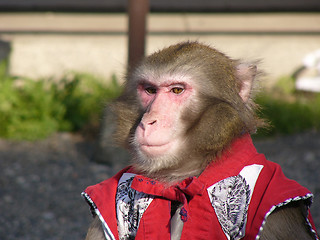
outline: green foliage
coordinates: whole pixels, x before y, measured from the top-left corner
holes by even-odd
[[[280,77],[276,84],[276,88],[278,88],[278,90],[286,94],[293,94],[295,91],[295,79],[293,77],[289,76],[284,76]]]
[[[102,110],[105,103],[120,94],[121,89],[114,76],[109,86],[103,83],[95,77],[85,74],[70,74],[66,76],[60,81],[56,82],[47,80],[43,80],[35,81],[27,79],[17,79],[6,74],[6,63],[0,63],[0,137],[19,140],[23,139],[32,140],[44,138],[57,131],[77,131],[89,125],[98,125]]]
[[[257,96],[256,101],[261,107],[260,117],[268,120],[271,126],[266,129],[262,129],[258,130],[258,136],[268,136],[278,134],[290,134],[312,129],[320,130],[320,93],[313,93],[299,92],[294,89],[294,79],[287,77],[282,77],[274,88]]]
[[[53,85],[55,99],[64,106],[66,110],[64,118],[65,122],[61,124],[58,130],[67,131],[78,131],[88,124],[93,126],[99,124],[99,120],[104,106],[108,101],[118,96],[121,92],[121,88],[119,85],[115,76],[113,76],[110,85],[103,84],[101,80],[88,74],[72,74],[65,77],[60,81],[60,85]]]
[[[19,79],[8,75],[6,69],[7,63],[3,61],[0,65],[0,137],[4,138],[21,140],[22,139],[33,140],[46,137],[55,132],[60,131],[78,131],[87,128],[97,129],[102,115],[102,111],[106,103],[111,99],[116,97],[120,94],[121,89],[114,75],[107,85],[102,80],[88,74],[68,74],[58,81],[50,80],[41,80]],[[294,79],[287,77],[282,77],[274,88],[257,96],[256,101],[261,107],[260,116],[271,123],[271,127],[267,129],[262,129],[258,131],[258,136],[268,136],[276,134],[290,134],[309,129],[316,129],[320,130],[320,94],[295,92],[294,85]]]

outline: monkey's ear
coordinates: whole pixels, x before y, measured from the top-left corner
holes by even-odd
[[[257,73],[257,69],[256,65],[248,63],[240,63],[237,67],[237,75],[238,79],[240,82],[240,87],[239,94],[245,103],[246,102],[249,100],[251,92],[253,86],[253,82]]]

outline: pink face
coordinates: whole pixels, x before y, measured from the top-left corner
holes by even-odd
[[[183,141],[183,132],[185,127],[181,122],[181,113],[186,110],[186,106],[189,105],[195,91],[192,87],[191,81],[186,78],[181,79],[181,78],[170,76],[155,80],[144,80],[138,83],[138,95],[145,112],[135,132],[135,138],[136,146],[142,155],[150,157],[160,157],[164,155],[176,153],[178,147]]]

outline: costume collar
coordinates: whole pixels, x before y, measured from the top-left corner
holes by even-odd
[[[142,192],[146,194],[161,197],[173,201],[180,201],[183,205],[182,210],[180,213],[182,221],[187,221],[188,205],[188,201],[192,199],[196,195],[202,195],[207,188],[218,182],[231,176],[236,176],[243,168],[246,162],[252,158],[257,153],[249,134],[246,134],[237,139],[231,144],[230,148],[226,149],[220,157],[210,163],[203,173],[198,177],[193,176],[185,179],[179,183],[171,186],[167,186],[161,182],[136,174],[131,183],[131,188],[139,192]]]
[[[229,148],[225,149],[222,154],[210,163],[198,178],[202,182],[207,184],[207,186],[211,186],[213,184],[231,176],[237,176],[244,166],[248,165],[251,159],[258,154],[252,142],[252,140],[249,134],[244,134],[239,138],[235,139],[231,144]]]

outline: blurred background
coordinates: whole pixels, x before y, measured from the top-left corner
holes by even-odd
[[[118,0],[0,0],[0,239],[83,239],[90,220],[89,209],[79,195],[86,186],[97,183],[112,175],[125,164],[127,157],[123,152],[109,150],[111,126],[103,119],[108,117],[108,112],[103,110],[107,102],[119,95],[128,64],[132,65],[143,56],[179,41],[196,40],[216,48],[233,58],[259,62],[259,68],[266,73],[260,78],[261,91],[257,96],[257,101],[261,106],[260,115],[272,123],[270,128],[259,131],[255,138],[258,149],[266,154],[268,158],[281,164],[286,175],[306,186],[315,194],[312,210],[317,227],[320,227],[320,121],[320,0],[239,0],[235,1],[211,0],[139,0],[134,1]]]
[[[316,0],[295,1],[283,0],[259,1],[261,0],[219,1],[200,0],[195,2],[190,0],[163,1],[151,0],[147,19],[146,52],[149,53],[175,42],[185,40],[196,40],[207,43],[219,49],[234,58],[257,59],[263,59],[261,66],[269,75],[268,84],[274,82],[279,76],[288,75],[301,65],[303,57],[319,48],[320,18],[318,12],[320,8],[320,3]],[[24,1],[14,0],[8,1],[0,0],[0,20],[1,58],[8,56],[10,46],[10,73],[19,76],[25,76],[35,78],[60,76],[69,71],[87,72],[109,78],[113,73],[121,77],[126,68],[127,56],[128,29],[127,0],[70,0],[66,1],[60,0],[30,0]]]

